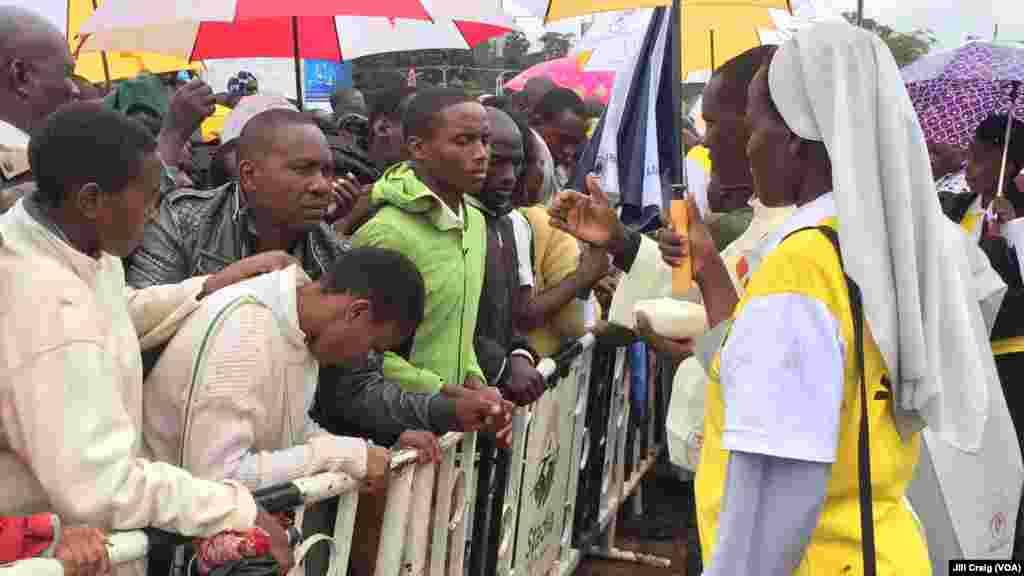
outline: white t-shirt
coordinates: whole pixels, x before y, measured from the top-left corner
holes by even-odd
[[[802,295],[785,293],[753,298],[736,317],[721,353],[720,377],[725,405],[723,449],[811,462],[832,463],[836,458],[844,380],[844,346],[837,320],[822,301]],[[762,246],[760,251],[767,256],[790,232],[817,224],[835,213],[835,202],[830,193],[800,208]],[[772,330],[772,326],[785,326],[786,330]]]
[[[518,265],[518,275],[520,283],[520,287],[528,286],[532,287],[535,286],[535,278],[532,263],[532,229],[528,221],[524,215],[517,210],[514,210],[508,214],[512,221],[517,253]]]

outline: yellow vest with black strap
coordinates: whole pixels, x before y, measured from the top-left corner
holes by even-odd
[[[845,347],[844,387],[836,459],[832,466],[824,505],[796,576],[863,575],[858,457],[858,439],[861,409],[860,368],[855,350],[854,324],[845,277],[837,254],[831,242],[819,232],[809,231],[792,235],[771,252],[752,275],[735,313],[737,317],[750,300],[776,294],[797,294],[822,302],[836,319]],[[886,384],[886,366],[865,323],[863,352],[867,387],[871,477],[875,555],[878,575],[926,576],[932,573],[924,536],[904,496],[919,456],[920,437],[906,443],[900,438],[891,415],[891,393]],[[725,407],[719,374],[720,359],[715,357],[710,373],[705,408],[705,438],[696,483],[697,512],[704,560],[713,558],[729,453],[722,446]],[[821,223],[835,229],[836,219],[830,218]],[[782,326],[765,329],[786,329]]]
[[[994,356],[997,357],[1020,353],[1024,353],[1024,336],[1017,336],[1014,337],[998,339],[991,341],[991,346]],[[978,227],[984,225],[984,213],[978,212],[973,212],[969,210],[960,221],[960,225],[965,232],[969,235],[973,234],[977,231]]]

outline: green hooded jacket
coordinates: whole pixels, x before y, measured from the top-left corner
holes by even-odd
[[[424,279],[426,287],[425,318],[416,331],[409,362],[394,352],[385,354],[383,369],[385,377],[399,383],[406,390],[412,392],[437,393],[444,385],[462,386],[468,374],[486,382],[474,349],[474,338],[484,274],[486,251],[486,225],[482,212],[464,202],[462,223],[458,222],[438,197],[416,175],[407,162],[390,168],[374,186],[371,195],[372,202],[379,210],[352,238],[353,246],[372,246],[395,250],[409,257],[417,266]]]

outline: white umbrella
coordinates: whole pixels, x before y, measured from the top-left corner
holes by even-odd
[[[481,0],[471,3],[454,0],[340,0],[333,2],[294,0],[287,2],[264,0],[170,0],[142,3],[137,0],[106,0],[80,30],[85,35],[81,51],[135,51],[154,52],[194,60],[206,60],[261,57],[294,59],[298,86],[300,59],[345,60],[376,53],[421,49],[469,49],[484,41],[516,29],[515,24],[498,8],[498,0]],[[420,7],[422,17],[416,16],[412,3]],[[243,4],[249,5],[248,12],[242,10]]]

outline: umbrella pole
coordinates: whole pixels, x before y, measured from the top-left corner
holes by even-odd
[[[100,51],[105,80],[105,87],[108,92],[111,90],[111,79],[108,59],[106,51]],[[98,0],[92,0],[92,6],[95,12],[98,8]],[[70,0],[68,4],[70,7]]]
[[[674,138],[673,147],[677,149],[673,157],[673,168],[675,172],[672,179],[674,191],[673,197],[681,197],[680,191],[686,191],[688,187],[687,176],[685,170],[685,148],[683,135],[682,102],[682,85],[683,49],[681,0],[673,0],[671,12],[670,44],[672,52],[672,73],[673,131]]]
[[[861,28],[863,25],[863,20],[864,4],[863,0],[858,0],[857,5],[857,25]]]
[[[300,111],[304,109],[303,101],[302,72],[302,63],[300,57],[299,30],[299,18],[294,16],[292,18],[293,46],[293,54],[296,82],[296,91],[297,105]]]
[[[1011,102],[1008,114],[1008,119],[1006,131],[1004,139],[1004,148],[1002,156],[999,181],[997,193],[997,197],[1004,197],[1006,174],[1006,169],[1008,158],[1008,153],[1014,118],[1014,108],[1020,88],[1020,83],[1016,82],[1012,91]]]

